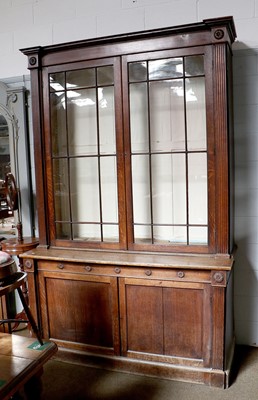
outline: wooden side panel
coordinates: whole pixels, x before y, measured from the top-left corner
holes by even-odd
[[[226,74],[227,68],[226,49],[225,44],[219,44],[214,47],[214,104],[215,126],[216,170],[216,209],[217,219],[216,223],[217,235],[217,253],[229,253],[229,172],[228,151],[229,153],[228,132],[228,121],[227,88],[227,78]]]

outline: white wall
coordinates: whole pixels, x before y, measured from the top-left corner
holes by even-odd
[[[235,289],[235,310],[237,343],[258,345],[258,0],[108,0],[0,0],[0,47],[1,51],[0,80],[17,76],[28,75],[26,57],[19,52],[20,48],[35,46],[128,32],[195,22],[208,18],[230,15],[234,16],[238,36],[234,47],[234,89],[235,111],[235,160],[236,192],[235,236],[238,249],[236,260]]]

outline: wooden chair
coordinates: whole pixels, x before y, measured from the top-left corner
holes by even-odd
[[[24,271],[18,272],[17,266],[15,262],[9,254],[4,252],[0,251],[0,297],[7,295],[15,290],[17,290],[26,315],[28,319],[19,319],[15,318],[13,319],[9,318],[5,319],[0,319],[0,325],[7,323],[9,327],[9,333],[11,333],[10,324],[13,323],[30,323],[32,329],[38,340],[41,345],[43,345],[43,341],[36,323],[28,305],[25,298],[21,288],[24,284],[27,277],[27,275]]]

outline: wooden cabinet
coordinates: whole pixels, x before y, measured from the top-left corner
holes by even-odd
[[[233,151],[231,63],[231,46],[236,36],[232,17],[225,17],[188,25],[22,50],[27,55],[31,74],[39,233],[39,247],[23,255],[25,268],[29,276],[30,304],[45,337],[51,337],[62,347],[81,350],[95,355],[97,363],[101,363],[101,356],[113,366],[147,374],[200,382],[223,387],[227,387],[234,346],[232,302],[233,256],[234,247],[232,223],[233,208],[232,173]]]

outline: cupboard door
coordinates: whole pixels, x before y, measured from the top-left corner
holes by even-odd
[[[39,272],[40,292],[40,302],[42,317],[43,331],[44,337],[49,337],[57,341],[65,341],[78,343],[90,348],[90,350],[101,348],[101,351],[113,354],[119,352],[118,319],[117,280],[111,277],[87,276],[67,273],[61,274],[49,272]]]
[[[122,352],[124,356],[154,360],[166,360],[166,362],[175,362],[175,358],[181,358],[180,363],[191,365],[195,364],[206,367],[209,363],[210,353],[210,330],[209,326],[211,314],[210,295],[210,285],[200,283],[182,283],[167,281],[156,281],[126,278],[120,280],[120,306],[122,318],[121,328],[122,334]]]
[[[128,248],[134,250],[157,250],[164,251],[164,249],[192,252],[212,252],[215,244],[214,217],[214,171],[214,152],[212,114],[212,105],[208,93],[212,93],[212,83],[207,77],[212,66],[212,54],[208,48],[197,47],[189,49],[180,49],[137,54],[132,54],[122,57],[123,79],[123,89],[125,109],[125,126],[124,130],[125,142],[127,193],[128,199],[127,212]]]
[[[58,246],[73,247],[78,245],[84,247],[87,241],[87,247],[98,248],[125,248],[124,203],[124,184],[119,176],[124,169],[124,160],[121,156],[123,148],[122,129],[120,62],[118,57],[73,64],[64,64],[61,72],[59,66],[53,66],[44,70],[43,79],[47,94],[44,104],[44,114],[46,129],[47,174],[52,177],[47,181],[47,188],[49,208],[48,212],[51,243]]]

